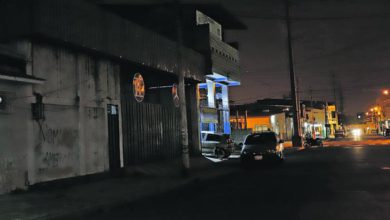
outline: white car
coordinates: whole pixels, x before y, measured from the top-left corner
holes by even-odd
[[[219,133],[206,132],[202,132],[201,134],[202,154],[206,156],[215,156],[219,158],[228,158],[233,151],[234,149],[234,143],[227,135]]]

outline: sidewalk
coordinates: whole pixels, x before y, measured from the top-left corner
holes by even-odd
[[[299,151],[304,150],[304,148],[303,147],[299,148],[294,147],[293,148],[292,143],[291,141],[287,141],[283,144],[284,146],[284,153],[287,154],[288,154]]]
[[[178,163],[153,164],[141,167],[134,168],[131,173],[124,177],[116,178],[108,178],[92,182],[75,184],[65,187],[53,189],[34,190],[17,194],[0,195],[0,220],[17,219],[46,219],[61,218],[66,219],[72,216],[101,209],[108,209],[134,201],[138,199],[168,191],[195,181],[204,180],[227,174],[239,170],[239,166],[233,162],[225,161],[228,163],[214,163],[202,157],[191,158],[192,171],[188,177],[181,177],[179,169],[171,169]]]
[[[0,196],[0,220],[17,219],[26,219],[30,220],[45,219],[72,219],[72,216],[81,216],[85,213],[101,210],[108,210],[118,206],[126,204],[142,198],[162,193],[199,181],[203,181],[236,172],[240,170],[239,162],[239,158],[235,157],[218,163],[215,163],[202,157],[191,158],[192,168],[189,177],[183,177],[180,173],[180,161],[156,163],[132,168],[124,177],[116,178],[109,178],[68,185],[64,187],[46,188],[29,191],[16,194],[9,194]],[[286,155],[300,150],[291,148],[286,148]]]

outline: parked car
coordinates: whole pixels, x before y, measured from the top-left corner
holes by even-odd
[[[346,136],[346,134],[344,130],[336,130],[335,133],[335,138],[345,138]]]
[[[202,132],[201,134],[202,154],[204,155],[211,156],[215,156],[219,158],[228,158],[234,150],[235,146],[233,141],[229,136],[229,135],[219,133],[207,132]]]
[[[256,133],[248,135],[245,140],[242,147],[241,154],[241,161],[243,165],[247,165],[252,162],[261,161],[265,161],[270,160],[278,162],[282,162],[284,158],[283,153],[284,148],[282,144],[284,140],[279,140],[278,136],[273,132],[263,132],[261,133]]]
[[[321,138],[317,138],[307,137],[304,140],[304,146],[305,148],[309,148],[313,146],[323,147],[323,142]]]

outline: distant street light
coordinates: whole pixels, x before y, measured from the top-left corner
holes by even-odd
[[[385,95],[389,95],[389,90],[383,90],[383,94]]]

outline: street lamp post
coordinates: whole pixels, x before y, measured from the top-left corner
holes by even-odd
[[[386,109],[386,105],[390,100],[389,96],[390,92],[388,89],[386,89],[382,91],[383,96],[379,99],[379,107],[380,111],[378,111],[380,124],[381,131],[384,132],[386,127],[387,128],[388,128],[388,124],[384,122],[387,121]]]

